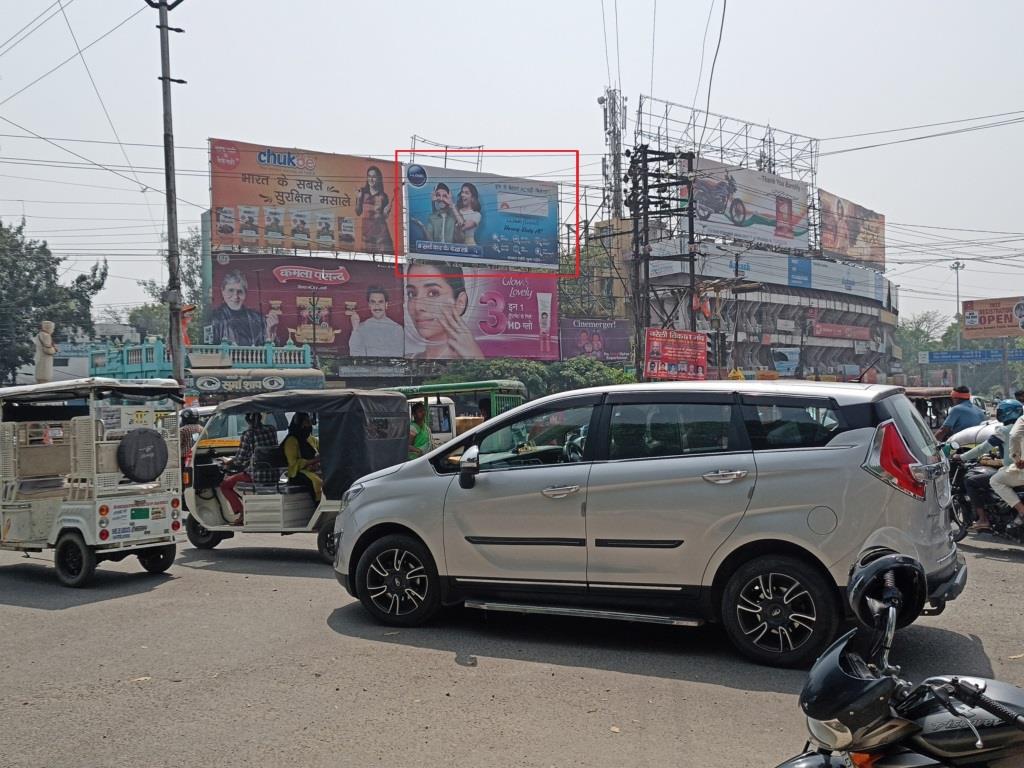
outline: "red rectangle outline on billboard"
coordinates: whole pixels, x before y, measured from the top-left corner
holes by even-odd
[[[558,154],[573,155],[575,160],[575,271],[571,273],[556,273],[530,272],[531,277],[555,279],[578,279],[581,273],[580,218],[580,149],[481,149],[467,148],[463,149],[398,149],[394,150],[395,200],[401,193],[401,164],[398,155],[409,153],[436,154],[442,155],[456,153],[549,154]],[[496,271],[464,276],[470,278],[521,276],[523,272]],[[398,276],[417,276],[415,272],[402,275],[396,237],[395,271]],[[395,206],[395,231],[403,233],[400,206]],[[463,275],[445,274],[441,277],[462,277]],[[407,257],[412,258],[411,252]]]

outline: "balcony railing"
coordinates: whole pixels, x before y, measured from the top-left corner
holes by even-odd
[[[279,348],[269,344],[261,346],[237,346],[225,343],[220,345],[194,345],[186,347],[186,367],[191,369],[212,368],[233,368],[237,369],[256,368],[310,368],[313,364],[311,348],[307,345],[297,346],[292,343]],[[90,355],[90,375],[130,379],[170,377],[172,371],[170,351],[161,339],[141,344],[117,347],[109,345],[94,348]]]

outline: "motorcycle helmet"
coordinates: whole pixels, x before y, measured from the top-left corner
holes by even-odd
[[[197,411],[192,408],[185,408],[179,413],[180,425],[190,425],[199,423],[199,416]]]
[[[897,626],[901,627],[909,625],[919,616],[924,607],[927,597],[927,583],[923,566],[911,556],[899,554],[885,548],[874,548],[863,553],[853,565],[847,591],[848,603],[857,620],[864,626],[871,628],[876,627],[879,610],[889,598],[897,599]],[[892,586],[886,584],[886,575],[892,573]]]
[[[998,421],[1005,425],[1013,424],[1017,420],[1024,414],[1024,404],[1014,399],[1004,399],[997,404],[996,417]]]
[[[877,726],[884,724],[890,715],[890,699],[896,689],[897,683],[893,677],[886,675],[880,677],[873,673],[859,655],[846,650],[857,630],[850,630],[821,655],[812,667],[800,696],[800,707],[807,719],[807,726],[813,741],[821,747],[830,750],[851,750]]]

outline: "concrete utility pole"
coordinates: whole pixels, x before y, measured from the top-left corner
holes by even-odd
[[[168,14],[184,0],[145,0],[150,7],[158,9],[161,53],[161,72],[163,111],[164,136],[165,192],[167,215],[167,228],[168,248],[167,253],[168,277],[166,300],[169,307],[169,331],[168,338],[172,362],[172,376],[179,382],[184,383],[184,358],[182,320],[182,304],[177,214],[171,91],[171,83],[185,84],[185,80],[170,78],[169,31],[183,33],[183,29],[169,27]]]
[[[959,284],[959,274],[966,266],[964,262],[960,261],[955,261],[950,267],[954,272],[956,276],[956,312],[955,317],[957,325],[957,350],[962,350],[962,319]],[[962,372],[961,363],[957,361],[956,368],[956,386],[962,385]]]
[[[696,190],[694,174],[694,153],[689,152],[684,155],[687,162],[688,193],[687,204],[687,219],[688,227],[687,236],[689,268],[690,308],[690,330],[695,332],[697,327],[696,314],[694,303],[697,299],[696,274],[695,269],[697,246],[695,238],[694,201]]]

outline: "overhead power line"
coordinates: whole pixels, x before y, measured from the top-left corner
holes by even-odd
[[[18,90],[4,98],[0,103],[0,107],[55,72],[114,32],[144,10],[144,6],[127,17],[119,23],[99,37],[94,40],[84,47],[79,49],[77,53],[70,56],[49,70]],[[61,8],[61,12],[74,1],[69,0],[66,5]],[[14,138],[29,138],[27,137],[20,137],[11,135]],[[78,47],[77,39],[74,44]]]
[[[818,141],[834,141],[844,139],[886,134],[956,124],[981,120],[1020,115],[1024,115],[1024,110],[1013,111],[953,120],[921,124],[910,126],[857,133],[823,138]]]
[[[705,114],[705,118],[700,139],[698,143],[698,153],[703,144],[703,140],[707,126],[709,114],[714,74],[718,56],[723,36],[725,19],[727,6],[727,0],[723,0],[720,28],[716,45],[715,51],[709,76]]]
[[[59,3],[54,2],[27,24],[0,45],[0,57],[4,56],[53,18],[60,12],[59,10],[52,13],[14,42],[10,46],[6,46],[42,16]],[[75,0],[68,0],[69,6]]]
[[[828,151],[819,153],[819,157],[831,156],[881,147],[915,142],[935,138],[956,135],[1010,125],[1024,123],[1024,116],[1012,119],[939,132],[889,141]]]

